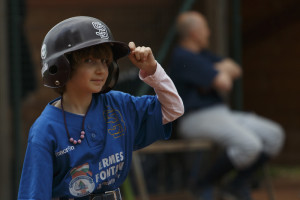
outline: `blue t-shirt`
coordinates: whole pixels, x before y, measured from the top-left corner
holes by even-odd
[[[118,188],[124,181],[129,171],[133,151],[144,147],[160,139],[166,139],[170,137],[171,131],[171,123],[164,125],[162,123],[161,105],[156,96],[150,96],[134,97],[125,93],[114,91],[107,93],[93,96],[91,107],[86,117],[85,124],[85,137],[80,144],[74,145],[69,142],[65,128],[62,110],[51,105],[57,99],[49,103],[40,116],[33,125],[30,130],[19,190],[19,195],[18,199],[42,199],[49,200],[55,197],[83,197],[91,193],[100,193]],[[71,136],[75,139],[79,139],[82,124],[83,116],[66,112],[66,123]]]
[[[212,88],[212,82],[218,72],[214,67],[214,64],[222,60],[222,58],[206,50],[203,50],[198,53],[194,53],[187,50],[181,47],[176,47],[173,52],[171,58],[169,65],[170,75],[183,101],[185,108],[185,113],[189,112],[194,110],[201,109],[214,105],[222,103],[223,101],[221,97],[216,90]]]

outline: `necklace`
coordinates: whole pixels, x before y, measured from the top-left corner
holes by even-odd
[[[63,105],[63,96],[61,99],[61,105],[64,121],[65,129],[69,139],[69,141],[75,145],[78,143],[79,144],[81,143],[85,136],[84,126],[86,117],[91,105],[91,102],[85,114],[83,119],[82,124],[80,135],[80,138],[77,140],[76,140],[70,136],[66,121],[65,113]]]

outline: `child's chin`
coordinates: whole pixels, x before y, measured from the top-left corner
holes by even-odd
[[[97,93],[101,92],[102,88],[96,90],[95,89],[93,93]]]

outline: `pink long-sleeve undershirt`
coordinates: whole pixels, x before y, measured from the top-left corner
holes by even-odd
[[[173,121],[182,115],[183,115],[184,111],[184,106],[181,97],[180,97],[174,84],[170,78],[166,73],[159,63],[157,63],[157,67],[155,73],[151,75],[144,77],[143,75],[143,71],[140,71],[139,75],[140,79],[146,83],[153,88],[161,104],[162,114],[162,120],[163,124],[166,124],[172,121]]]

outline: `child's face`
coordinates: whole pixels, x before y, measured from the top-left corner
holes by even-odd
[[[90,56],[88,57],[82,58],[78,63],[74,72],[71,78],[67,83],[67,90],[71,89],[81,93],[99,93],[104,85],[107,79],[108,75],[108,64],[106,59],[101,59]]]

